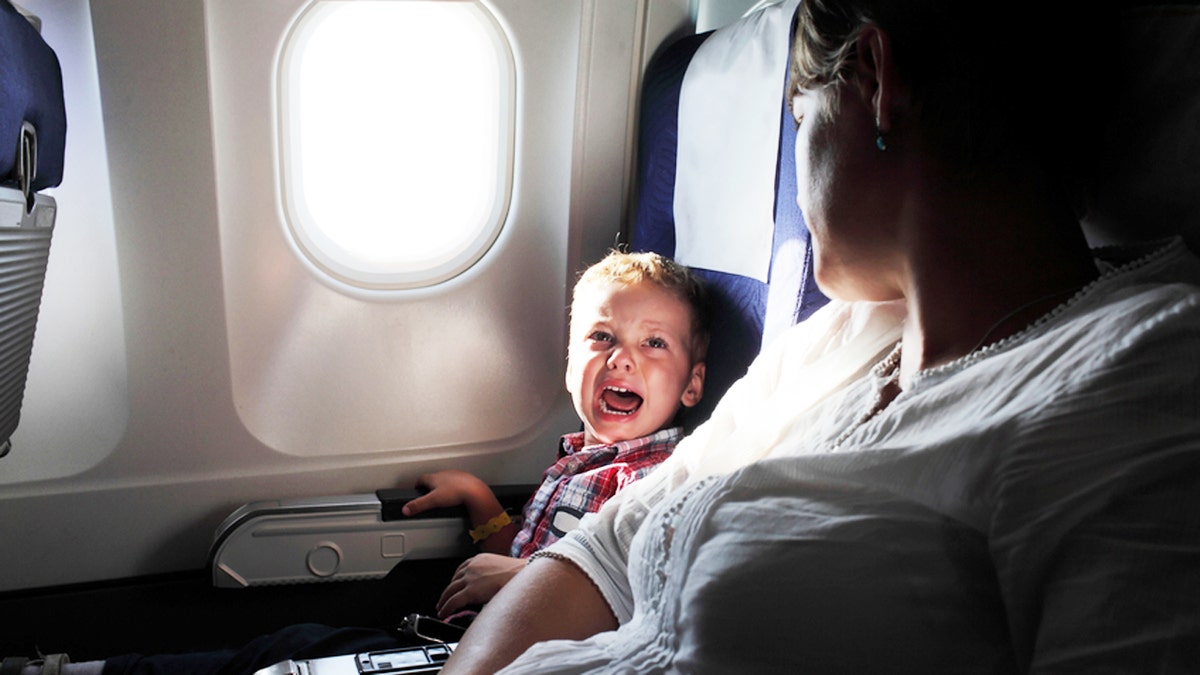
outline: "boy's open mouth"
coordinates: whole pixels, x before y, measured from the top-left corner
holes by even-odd
[[[612,386],[606,386],[601,393],[599,400],[601,411],[606,414],[623,415],[632,415],[639,409],[644,399],[636,393],[624,388]]]

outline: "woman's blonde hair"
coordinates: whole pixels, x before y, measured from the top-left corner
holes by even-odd
[[[894,67],[913,95],[916,126],[929,149],[966,170],[1003,173],[1015,166],[1030,168],[1031,162],[1060,177],[1090,165],[1103,115],[1103,95],[1112,88],[1110,59],[1114,12],[1093,0],[1054,0],[1043,7],[994,7],[984,16],[958,0],[803,0],[796,13],[788,101],[801,89],[816,90],[851,79],[859,38],[866,25],[878,25],[889,37]]]

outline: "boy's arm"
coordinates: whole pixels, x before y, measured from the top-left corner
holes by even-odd
[[[617,621],[605,600],[591,580],[573,563],[555,558],[540,558],[531,561],[526,568],[501,590],[474,621],[442,671],[442,675],[491,674],[508,664],[536,642],[552,639],[583,639],[600,632],[615,630],[618,626]]]
[[[412,516],[431,509],[452,507],[460,505],[466,507],[472,528],[477,528],[504,514],[504,509],[490,487],[475,475],[459,470],[446,470],[420,476],[416,484],[418,488],[427,489],[427,493],[408,502],[402,509],[404,516]],[[507,555],[520,526],[515,523],[510,523],[478,542],[479,549],[485,552]]]

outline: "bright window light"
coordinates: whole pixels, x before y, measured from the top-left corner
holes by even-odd
[[[340,280],[363,288],[406,288],[433,285],[459,274],[479,260],[496,239],[507,212],[511,184],[514,87],[512,55],[500,26],[480,3],[464,0],[317,0],[298,18],[281,51],[279,78],[280,159],[282,198],[287,224],[300,250],[320,269]]]

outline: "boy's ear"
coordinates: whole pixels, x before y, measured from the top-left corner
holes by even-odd
[[[564,384],[568,392],[572,392],[572,385],[573,365],[572,360],[568,354],[565,365]]]
[[[682,405],[689,408],[694,406],[701,400],[703,393],[703,388],[706,371],[706,365],[703,361],[693,365],[687,386],[681,396],[681,401]]]

